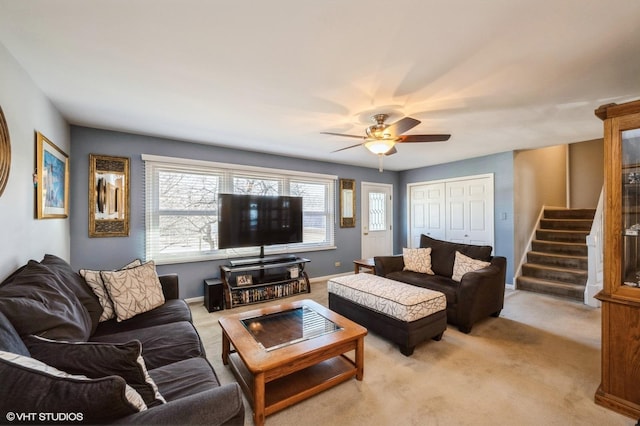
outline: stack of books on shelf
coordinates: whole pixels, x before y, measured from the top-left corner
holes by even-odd
[[[309,291],[308,290],[306,280],[302,279],[303,280],[294,280],[284,284],[268,285],[263,287],[259,287],[243,289],[236,288],[231,291],[232,304],[237,305],[269,300],[288,296]]]

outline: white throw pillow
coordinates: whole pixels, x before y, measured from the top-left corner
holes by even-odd
[[[162,291],[162,287],[155,269],[155,264],[152,260],[140,266],[118,271],[102,271],[101,275],[106,289],[113,304],[116,317],[118,321],[123,321],[141,313],[149,311],[165,303],[165,299]]]
[[[456,250],[452,277],[451,278],[455,281],[460,282],[464,274],[468,272],[475,271],[489,266],[492,264],[489,262],[483,261],[471,258],[457,251]]]
[[[434,273],[431,268],[431,248],[417,248],[415,249],[403,248],[404,271],[405,270],[434,275]]]
[[[115,318],[115,313],[114,308],[102,279],[100,270],[93,270],[81,269],[78,273],[82,276],[98,298],[99,302],[103,309],[103,311],[99,319],[99,323],[105,321]],[[120,269],[121,270],[139,266],[143,263],[138,259],[134,260]]]

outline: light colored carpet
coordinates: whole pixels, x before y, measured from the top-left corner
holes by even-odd
[[[441,341],[429,341],[417,346],[412,357],[404,357],[395,346],[370,332],[365,339],[364,381],[350,380],[282,411],[267,417],[267,425],[555,425],[636,425],[633,420],[596,405],[592,400],[600,381],[600,310],[579,303],[522,291],[507,291],[502,317],[487,319],[475,325],[471,333],[466,335],[449,325]],[[256,308],[256,305],[209,314],[201,304],[193,304],[192,308],[195,324],[203,340],[208,356],[223,384],[236,380],[221,360],[221,333],[217,320],[223,315]],[[312,293],[287,299],[311,298],[327,306],[326,282],[312,284]],[[253,425],[250,407],[245,398],[246,425]]]

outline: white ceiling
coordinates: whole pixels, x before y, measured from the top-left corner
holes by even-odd
[[[0,40],[69,122],[73,124],[376,168],[378,158],[361,147],[335,153],[330,152],[357,143],[355,139],[321,135],[322,130],[363,135],[372,113],[391,112],[390,123],[406,115],[423,121],[406,134],[452,133],[449,142],[399,145],[397,154],[385,158],[385,170],[402,170],[516,149],[524,149],[601,138],[603,125],[592,113],[600,104],[640,99],[640,0],[347,0],[337,1],[271,0],[267,1],[209,0],[0,0]]]

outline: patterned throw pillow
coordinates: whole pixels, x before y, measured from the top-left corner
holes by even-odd
[[[149,311],[165,303],[164,295],[162,291],[162,287],[155,269],[155,264],[152,260],[140,266],[118,271],[102,271],[101,275],[106,289],[113,304],[117,320],[123,321],[141,313]]]
[[[105,321],[115,318],[115,313],[112,301],[110,299],[101,276],[102,271],[94,270],[81,269],[79,273],[97,296],[100,304],[103,308],[103,311],[99,319],[99,323]],[[134,260],[120,269],[123,270],[139,266],[143,263],[138,259]]]
[[[434,273],[431,268],[431,248],[417,248],[415,249],[403,248],[403,252],[404,270],[434,275]]]
[[[0,389],[0,412],[30,412],[36,407],[38,412],[54,412],[81,413],[78,423],[96,424],[112,422],[121,417],[148,409],[141,396],[120,377],[112,376],[95,379],[90,379],[83,375],[72,375],[32,358],[0,350],[0,375],[2,382]],[[22,392],[15,392],[19,388]]]
[[[24,341],[32,357],[48,365],[71,374],[85,376],[94,379],[116,375],[121,377],[141,395],[148,407],[167,403],[159,392],[157,386],[148,373],[145,362],[142,356],[142,345],[137,339],[126,343],[82,342],[73,342],[52,340],[32,335],[26,337]]]
[[[456,251],[455,255],[455,259],[452,277],[453,280],[459,282],[461,281],[462,277],[465,273],[475,271],[487,267],[492,264],[489,262],[482,261],[468,257],[457,251]]]

